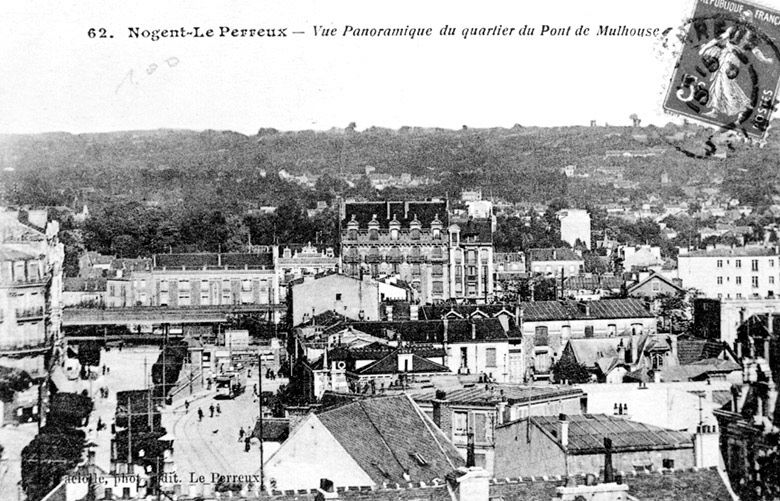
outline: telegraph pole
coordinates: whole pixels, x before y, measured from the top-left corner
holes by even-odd
[[[264,490],[264,448],[263,439],[264,435],[263,430],[263,404],[262,381],[262,353],[258,350],[258,385],[259,419],[259,430],[260,438],[259,436],[260,458],[260,478],[261,490]]]

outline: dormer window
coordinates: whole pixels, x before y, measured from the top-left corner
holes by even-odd
[[[397,228],[393,228],[390,230],[390,234],[391,240],[398,240],[399,235],[399,231]]]
[[[369,230],[369,240],[378,240],[378,230],[373,228]]]
[[[433,228],[432,231],[432,236],[434,240],[440,240],[441,238],[441,229],[439,228]]]
[[[420,240],[420,231],[418,228],[414,228],[410,230],[410,238],[413,240]]]
[[[288,247],[284,249],[283,254],[283,258],[289,259],[290,257],[291,259],[291,249]]]

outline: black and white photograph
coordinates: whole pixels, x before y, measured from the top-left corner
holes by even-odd
[[[7,0],[0,23],[0,501],[780,501],[780,183],[780,100],[780,0],[533,1],[183,0]]]

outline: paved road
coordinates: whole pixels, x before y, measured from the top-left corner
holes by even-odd
[[[253,440],[250,452],[246,452],[243,441],[239,442],[239,429],[252,430],[259,414],[259,407],[253,396],[250,382],[250,390],[234,399],[214,399],[214,392],[203,392],[198,400],[193,400],[187,413],[182,406],[170,409],[163,416],[163,424],[174,436],[174,468],[180,480],[185,484],[202,475],[207,483],[216,481],[216,475],[224,474],[237,475],[250,475],[257,474],[261,462],[258,442]],[[263,381],[263,390],[275,392],[282,380]],[[215,413],[211,418],[209,407],[220,405],[221,413]],[[197,412],[200,407],[204,413],[204,419],[199,422]]]

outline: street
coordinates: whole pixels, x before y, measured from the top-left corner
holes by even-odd
[[[252,388],[253,382],[249,381],[247,391],[233,399],[215,399],[213,390],[194,395],[195,399],[191,401],[189,412],[185,412],[183,402],[163,412],[163,426],[174,435],[174,470],[181,482],[185,484],[202,475],[207,483],[217,481],[216,475],[250,475],[257,474],[261,461],[258,440],[252,440],[250,452],[246,452],[244,441],[239,441],[239,430],[242,426],[247,433],[252,433],[259,413],[259,402],[254,400]],[[263,390],[276,392],[277,388],[286,381],[282,379],[270,380],[263,379]],[[214,417],[210,417],[210,405],[221,407],[221,413],[214,412]],[[205,413],[202,421],[197,420],[199,407]]]

